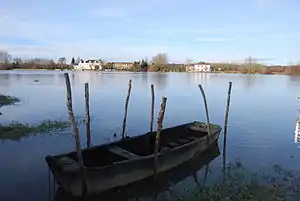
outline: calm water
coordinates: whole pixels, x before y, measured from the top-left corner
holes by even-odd
[[[120,136],[124,112],[124,102],[127,94],[128,80],[132,79],[132,92],[129,105],[127,124],[127,134],[131,136],[149,131],[150,107],[151,102],[150,85],[154,83],[156,96],[156,108],[155,113],[157,118],[162,95],[168,97],[164,123],[164,128],[196,120],[206,121],[203,103],[200,91],[197,85],[202,84],[205,90],[208,101],[211,122],[223,126],[229,80],[233,82],[230,113],[229,117],[227,149],[227,161],[231,161],[237,158],[241,159],[244,165],[252,169],[279,164],[291,170],[298,171],[300,165],[299,146],[295,141],[295,122],[300,104],[296,101],[299,94],[300,78],[284,76],[259,75],[255,76],[223,74],[159,73],[69,72],[73,91],[73,101],[75,116],[80,119],[84,118],[84,82],[90,82],[90,103],[92,123],[92,141],[93,145],[115,140],[112,133],[116,132]],[[0,141],[0,171],[1,175],[0,184],[0,200],[48,200],[48,169],[44,161],[44,157],[49,154],[56,154],[74,150],[75,145],[70,130],[66,130],[62,135],[41,135],[22,139],[18,141]],[[16,96],[22,100],[18,105],[1,108],[0,122],[18,121],[33,124],[46,119],[60,120],[67,120],[66,95],[63,72],[43,71],[0,71],[0,93]],[[219,156],[209,165],[212,172],[221,169],[223,157]],[[188,188],[194,179],[188,178],[173,188],[178,189]],[[84,125],[80,126],[82,146],[86,144]],[[222,150],[222,142],[223,136],[220,136],[220,150]]]

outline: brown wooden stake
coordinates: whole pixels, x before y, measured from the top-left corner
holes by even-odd
[[[154,173],[155,177],[157,175],[159,163],[158,165],[158,156],[160,141],[160,137],[161,135],[163,122],[164,116],[166,105],[167,98],[165,97],[163,97],[162,100],[161,107],[158,118],[157,125],[157,132],[155,140],[155,147],[154,152],[155,156]]]
[[[123,138],[127,137],[125,136],[126,134],[125,135],[126,130],[126,126],[127,114],[128,107],[130,95],[131,92],[132,82],[133,81],[129,80],[129,83],[127,96],[125,104],[125,113],[123,121],[122,132],[122,138]]]
[[[85,83],[85,104],[86,120],[86,129],[87,143],[87,147],[90,147],[91,145],[91,141],[90,124],[90,118],[89,101],[89,84],[87,83]]]
[[[208,139],[210,139],[211,133],[210,126],[210,122],[208,108],[207,104],[206,97],[204,90],[201,84],[198,85],[202,94],[204,102],[206,114],[207,124],[208,135]]]
[[[81,150],[81,146],[79,132],[75,119],[72,106],[72,94],[70,81],[68,73],[64,73],[66,86],[67,92],[67,105],[69,116],[69,118],[73,128],[74,136],[76,144],[76,150],[77,154],[78,162],[81,168],[82,178],[82,195],[85,195],[87,190],[87,185],[85,175],[85,169],[82,154]]]
[[[229,82],[229,87],[228,91],[227,104],[225,115],[224,130],[223,148],[223,174],[225,174],[226,168],[226,153],[227,137],[227,129],[228,119],[230,103],[231,95],[232,82]],[[225,175],[224,177],[224,182],[225,180]]]
[[[151,88],[152,101],[151,104],[151,117],[150,128],[150,132],[153,132],[153,127],[154,115],[154,111],[155,97],[154,89],[154,85],[152,83]]]

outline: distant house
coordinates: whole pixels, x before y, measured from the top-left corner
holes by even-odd
[[[87,61],[81,60],[80,63],[74,65],[74,69],[77,70],[102,70],[102,61],[100,60],[95,60],[89,59],[91,60],[85,60]]]
[[[186,71],[189,72],[211,72],[212,70],[212,69],[211,65],[203,62],[199,62],[197,63],[191,64],[187,64],[186,67]]]
[[[132,68],[134,62],[113,62],[113,68],[117,70],[130,70],[128,69]]]

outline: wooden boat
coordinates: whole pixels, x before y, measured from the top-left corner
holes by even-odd
[[[149,132],[145,134],[90,148],[83,149],[82,152],[84,163],[86,186],[86,195],[91,195],[117,187],[122,186],[153,176],[154,172],[154,148],[156,132]],[[207,129],[205,123],[201,122],[193,122],[168,128],[162,130],[158,158],[159,167],[156,172],[160,173],[175,167],[192,158],[195,154],[199,154],[206,150],[213,143],[218,140],[221,129],[219,125],[210,124],[210,135],[208,135]],[[83,188],[81,169],[77,159],[76,151],[69,153],[56,156],[47,156],[45,159],[54,176],[55,180],[63,189],[74,197],[78,197],[82,196]]]
[[[161,193],[169,192],[179,183],[187,178],[192,177],[195,185],[199,185],[201,183],[205,183],[207,178],[208,172],[208,165],[216,158],[220,155],[220,151],[217,142],[215,142],[206,150],[200,154],[195,155],[194,157],[189,160],[184,162],[176,167],[166,171],[159,174],[155,180],[151,177],[142,180],[125,186],[114,188],[110,190],[100,193],[96,195],[85,197],[85,201],[113,200],[120,200],[124,201],[129,200],[152,200],[152,198]],[[66,192],[60,187],[56,190],[54,201],[74,201],[81,200],[81,198],[74,198]],[[202,167],[204,172],[203,177],[198,177],[200,176],[199,172],[202,171]]]

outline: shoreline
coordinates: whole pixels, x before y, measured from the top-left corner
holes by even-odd
[[[289,75],[288,73],[284,72],[273,72],[261,73],[255,72],[257,73],[251,73],[236,71],[220,71],[202,72],[195,72],[185,71],[181,72],[175,71],[157,71],[163,73],[206,73],[211,74],[209,73],[222,74],[231,74],[250,75],[279,75],[296,76],[300,76],[300,74],[294,75]],[[77,71],[82,72],[81,70],[67,69],[62,69],[64,70],[58,69],[46,69],[40,68],[42,69],[15,69],[5,70],[0,69],[0,73],[2,71]],[[116,70],[112,71],[114,72],[141,72],[143,71],[132,71]],[[83,70],[85,71],[104,72],[111,72],[111,71],[107,71],[101,70],[97,71],[95,70]],[[156,72],[156,71],[146,71],[142,73],[156,73]]]

